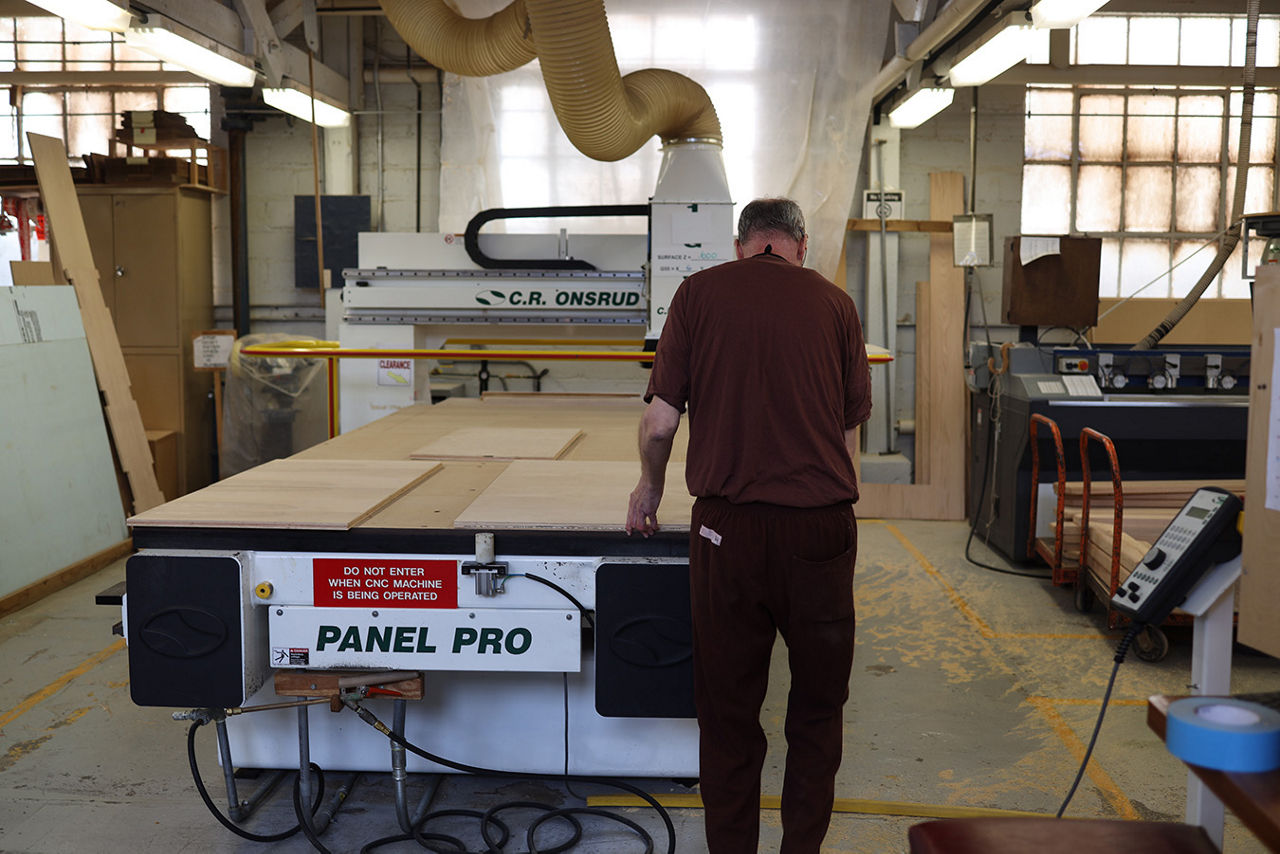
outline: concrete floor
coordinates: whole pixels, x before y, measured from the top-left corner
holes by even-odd
[[[919,820],[899,803],[1054,812],[1069,786],[1095,718],[1118,635],[1106,632],[1101,610],[1084,616],[1073,609],[1070,592],[1039,581],[993,573],[968,565],[962,555],[966,531],[963,524],[863,521],[856,587],[859,627],[838,798],[875,800],[872,811],[836,814],[823,851],[868,854],[905,851],[907,827]],[[122,643],[108,633],[119,614],[93,603],[93,595],[124,577],[123,562],[0,621],[0,852],[301,852],[313,850],[302,836],[268,845],[241,840],[222,828],[206,811],[190,781],[185,754],[186,725],[171,720],[169,710],[136,707],[130,702]],[[1093,762],[1068,815],[1179,821],[1183,808],[1185,769],[1145,725],[1146,696],[1187,691],[1191,642],[1189,630],[1174,629],[1170,656],[1158,665],[1131,658],[1123,665]],[[397,832],[388,774],[363,775],[323,840],[334,852],[353,852],[374,839]],[[513,799],[538,799],[558,806],[580,804],[589,787],[448,776],[434,805],[478,808]],[[780,734],[786,691],[785,674],[777,674],[762,716],[771,741],[763,792],[779,794],[783,753]],[[1280,662],[1236,648],[1233,691],[1280,690]],[[588,818],[582,852],[642,851],[631,831]],[[680,852],[703,852],[699,812],[673,808]],[[260,833],[293,824],[289,799],[279,796],[249,822]],[[1229,815],[1225,851],[1241,854],[1266,850]],[[199,755],[209,786],[220,791],[212,731],[200,732]],[[776,851],[781,831],[777,811],[763,810],[761,851]],[[651,830],[664,851],[662,826],[650,811],[627,808],[621,812]],[[475,826],[453,825],[473,850],[481,845]],[[639,781],[654,792],[684,791],[670,782]],[[423,850],[405,842],[379,851]],[[422,792],[423,777],[411,781],[412,792]],[[526,850],[518,839],[508,849]]]

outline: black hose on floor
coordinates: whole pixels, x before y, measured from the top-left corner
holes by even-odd
[[[290,838],[304,828],[302,821],[287,830],[278,833],[265,835],[257,834],[244,830],[223,814],[213,801],[201,778],[195,751],[195,738],[197,730],[207,721],[196,719],[188,729],[187,748],[189,763],[193,781],[201,798],[208,809],[221,824],[235,834],[250,841],[268,843],[280,841]],[[318,810],[324,794],[324,782],[323,773],[318,774],[319,785],[311,811],[313,815]],[[295,779],[295,800],[299,799],[297,782]],[[321,771],[317,766],[311,765],[316,772]]]
[[[669,814],[654,797],[641,789],[620,780],[605,778],[525,773],[483,768],[441,757],[410,742],[390,729],[370,711],[352,700],[344,700],[345,704],[364,722],[407,750],[433,763],[474,775],[499,777],[509,779],[566,781],[571,780],[602,785],[622,790],[641,798],[656,811],[664,823],[668,837],[667,854],[675,854],[676,846],[674,825]],[[640,825],[624,817],[607,811],[585,807],[572,807],[553,811],[534,822],[525,834],[529,854],[549,854],[553,851],[564,851],[563,846],[552,849],[539,849],[534,840],[536,829],[552,818],[588,815],[606,818],[622,824],[633,830],[645,844],[646,854],[654,851],[652,836]],[[490,822],[485,819],[482,824],[482,835]],[[390,840],[378,840],[379,845]],[[501,810],[512,805],[501,805]]]

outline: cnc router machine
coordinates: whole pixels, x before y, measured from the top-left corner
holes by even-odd
[[[622,533],[626,499],[638,472],[632,448],[642,402],[623,398],[496,397],[410,407],[290,458],[259,467],[132,518],[136,555],[128,562],[124,608],[132,697],[139,705],[233,709],[335,693],[333,676],[389,686],[421,676],[420,701],[376,692],[364,701],[383,721],[397,720],[409,741],[466,764],[525,772],[622,775],[681,778],[697,776],[697,729],[692,706],[687,574],[687,528],[692,499],[681,493],[683,441],[674,452],[662,532],[647,540]],[[312,760],[327,769],[387,770],[388,740],[352,715],[313,705],[231,716],[226,721],[224,763],[237,767],[293,768]],[[410,756],[408,771],[447,770]],[[523,451],[546,459],[509,459]],[[438,460],[410,458],[420,449]]]

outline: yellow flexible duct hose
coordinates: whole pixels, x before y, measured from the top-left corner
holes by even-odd
[[[528,24],[523,0],[516,0],[499,12],[485,19],[470,19],[456,13],[441,0],[382,0],[381,4],[388,20],[408,45],[428,61],[442,69],[465,76],[486,76],[510,71],[525,65],[535,57],[534,47],[528,36]]]
[[[656,133],[666,142],[688,139],[721,143],[719,119],[705,90],[691,79],[669,70],[647,69],[620,76],[607,24],[603,0],[518,0],[486,20],[460,18],[440,0],[380,0],[389,20],[408,44],[428,61],[452,73],[477,76],[511,70],[531,58],[512,64],[519,55],[510,46],[528,47],[527,31],[554,109],[569,140],[583,153],[596,160],[615,161],[631,155]]]

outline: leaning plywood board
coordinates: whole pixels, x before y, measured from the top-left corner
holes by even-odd
[[[1276,362],[1277,341],[1280,337],[1280,266],[1262,265],[1257,270],[1254,287],[1249,416],[1246,469],[1249,500],[1244,513],[1242,562],[1243,572],[1240,587],[1238,634],[1239,641],[1273,656],[1280,656],[1280,621],[1275,617],[1280,606],[1280,563],[1275,559],[1280,550],[1280,458],[1276,451],[1280,436],[1280,385]]]
[[[284,459],[267,463],[128,519],[130,525],[159,526],[319,529],[347,529],[360,523],[438,471],[442,464],[399,460],[316,460]]]
[[[455,527],[464,528],[605,531],[618,531],[624,527],[629,496],[639,478],[639,462],[519,460],[511,463],[456,519]],[[668,471],[666,492],[658,512],[659,525],[667,530],[688,530],[693,500],[683,487],[682,464],[676,463]]]
[[[36,134],[28,134],[44,209],[49,220],[57,255],[67,278],[74,286],[99,388],[103,395],[107,420],[120,462],[129,482],[135,511],[143,511],[163,503],[164,497],[157,483],[142,421],[131,391],[129,377],[113,322],[104,301],[86,230],[68,165],[66,150],[61,140]]]
[[[939,232],[930,235],[930,280],[919,284],[917,305],[916,438],[915,482],[911,484],[860,483],[859,515],[894,518],[957,520],[964,518],[967,403],[962,361],[964,338],[964,283],[962,270],[954,266],[951,235]],[[931,173],[930,178],[930,220],[945,221],[964,210],[963,176],[958,173]]]
[[[494,427],[468,427],[455,430],[413,451],[410,455],[412,459],[425,459],[444,460],[450,459],[471,460],[559,459],[585,434],[580,430],[568,428]]]
[[[0,599],[122,542],[127,536],[105,424],[74,292],[64,287],[0,287],[0,545]]]
[[[10,260],[10,268],[13,286],[40,286],[57,284],[52,264],[48,262]]]

